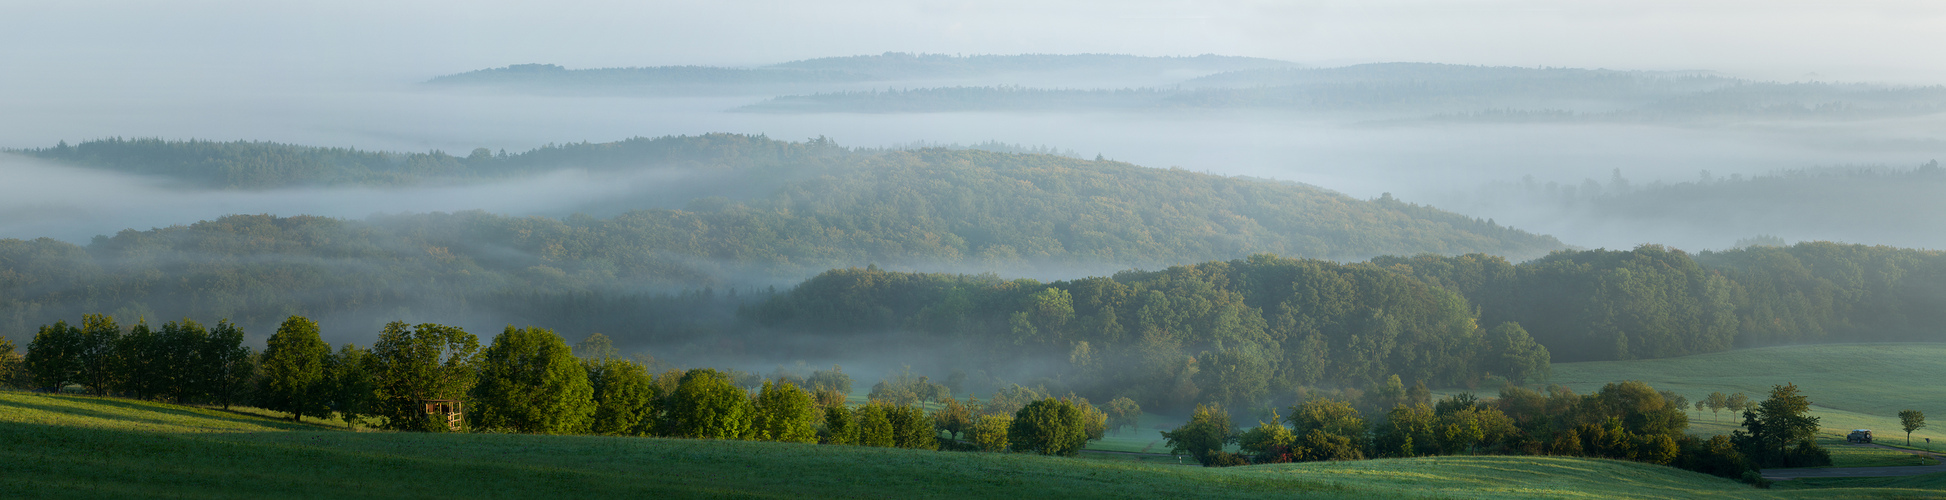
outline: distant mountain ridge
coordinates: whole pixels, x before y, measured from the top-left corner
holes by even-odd
[[[452,87],[473,86],[507,86],[527,88],[636,89],[660,89],[670,91],[707,91],[714,87],[752,87],[881,82],[1016,74],[1175,75],[1183,78],[1240,70],[1296,66],[1292,63],[1267,59],[1207,54],[1187,57],[1157,57],[1111,54],[1076,54],[960,55],[887,52],[877,55],[816,58],[755,67],[673,66],[570,69],[551,64],[521,64],[434,77],[427,84]]]

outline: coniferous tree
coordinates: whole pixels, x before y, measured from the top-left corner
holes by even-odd
[[[588,380],[588,374],[564,340],[550,330],[531,327],[517,329],[509,325],[481,355],[479,362],[480,373],[477,385],[472,389],[472,424],[482,428],[501,428],[523,433],[570,434],[586,432],[595,411],[594,391]]]
[[[301,316],[290,316],[268,340],[262,361],[263,375],[259,396],[265,408],[290,413],[294,422],[305,416],[325,418],[330,417],[330,389],[326,382],[328,358],[331,354],[330,348],[319,336],[317,323]]]

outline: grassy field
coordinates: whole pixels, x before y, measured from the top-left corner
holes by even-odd
[[[1554,364],[1550,381],[1586,393],[1614,381],[1641,380],[1659,389],[1673,390],[1694,400],[1714,391],[1741,392],[1756,400],[1764,399],[1773,385],[1794,382],[1811,401],[1827,437],[1841,437],[1852,428],[1873,429],[1880,443],[1904,444],[1905,436],[1896,413],[1905,409],[1920,409],[1933,420],[1929,427],[1911,434],[1915,449],[1924,447],[1924,438],[1931,437],[1940,450],[1946,450],[1946,376],[1946,343],[1902,343],[1898,344],[1842,344],[1749,349],[1667,359]],[[1741,417],[1725,412],[1720,415],[1690,411],[1691,420],[1702,433],[1728,433]]]
[[[769,497],[946,497],[1453,498],[1873,498],[1946,495],[1946,481],[1935,478],[1884,484],[1834,484],[1827,488],[1765,491],[1715,477],[1629,462],[1542,457],[1455,457],[1255,466],[1223,469],[1007,454],[962,453],[769,443],[606,437],[348,432],[336,427],[274,420],[252,414],[120,400],[0,391],[0,497],[396,498]]]

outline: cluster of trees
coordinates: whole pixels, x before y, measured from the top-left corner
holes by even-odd
[[[837,338],[904,332],[891,342],[948,346],[981,367],[1029,362],[1050,368],[1049,383],[1100,399],[1128,397],[1163,408],[1186,410],[1200,401],[1237,406],[1263,406],[1302,387],[1326,385],[1366,386],[1396,375],[1425,384],[1474,384],[1491,375],[1519,384],[1545,376],[1550,350],[1534,342],[1518,324],[1504,323],[1483,329],[1463,297],[1403,273],[1371,265],[1351,265],[1259,255],[1243,260],[1173,267],[1159,272],[1128,271],[1112,277],[1045,283],[980,276],[907,273],[855,268],[828,272],[747,311],[747,316],[766,327],[811,332]]]
[[[853,380],[838,368],[767,379],[732,370],[671,369],[654,376],[643,362],[621,358],[606,337],[596,333],[573,348],[549,329],[508,327],[483,348],[477,337],[459,328],[436,324],[388,323],[369,350],[349,343],[335,351],[321,339],[316,322],[298,315],[285,319],[260,355],[239,344],[243,334],[226,321],[208,332],[194,321],[170,322],[157,334],[141,322],[123,329],[106,316],[88,314],[81,329],[61,323],[44,326],[21,361],[10,343],[0,338],[0,374],[12,378],[21,369],[35,388],[55,392],[73,384],[92,394],[228,405],[234,400],[289,414],[291,419],[340,417],[351,428],[362,422],[393,430],[442,432],[452,430],[554,434],[587,434],[752,440],[928,449],[952,448],[1071,455],[1108,430],[1109,415],[1079,397],[1054,398],[1042,391],[1018,386],[996,392],[986,404],[970,396],[963,403],[942,386],[905,372],[876,386],[864,405],[846,404]],[[1131,420],[1142,411],[1134,402],[1122,398],[1110,405],[1118,419]],[[941,404],[941,410],[929,415],[915,399]],[[448,420],[445,408],[463,411],[464,421]]]
[[[1517,322],[1561,361],[1637,359],[1676,356],[1754,346],[1837,341],[1937,340],[1937,325],[1946,320],[1946,294],[1939,293],[1939,283],[1946,283],[1946,252],[1812,242],[1787,247],[1759,246],[1694,255],[1652,244],[1629,250],[1564,251],[1516,265],[1488,255],[1380,257],[1373,264],[1413,275],[1464,295],[1485,323]]]
[[[1233,430],[1229,414],[1218,406],[1198,406],[1188,423],[1162,434],[1175,453],[1193,456],[1201,463],[1211,466],[1438,455],[1495,454],[1582,456],[1641,461],[1756,482],[1759,468],[1828,465],[1831,458],[1813,441],[1819,419],[1807,415],[1809,401],[1792,385],[1775,386],[1769,397],[1743,411],[1743,430],[1705,439],[1685,434],[1688,424],[1683,397],[1634,381],[1609,384],[1592,394],[1580,395],[1555,385],[1542,392],[1514,386],[1503,388],[1497,399],[1480,399],[1464,393],[1432,402],[1423,391],[1317,393],[1288,409],[1289,414],[1244,431]],[[1242,453],[1223,452],[1228,444],[1236,444]]]
[[[254,369],[254,355],[244,343],[244,332],[226,320],[209,329],[190,319],[167,322],[158,330],[141,321],[129,327],[120,327],[111,316],[86,314],[79,328],[64,321],[42,326],[27,347],[26,355],[17,359],[12,341],[0,341],[1,370],[11,379],[42,390],[55,391],[76,383],[95,395],[122,394],[133,397],[162,399],[183,403],[213,403],[227,407],[244,395]]]

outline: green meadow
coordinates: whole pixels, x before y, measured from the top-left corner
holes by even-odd
[[[1712,392],[1742,392],[1756,402],[1765,398],[1773,384],[1794,383],[1809,398],[1827,436],[1841,439],[1850,429],[1872,429],[1881,444],[1903,445],[1906,440],[1896,413],[1907,408],[1921,410],[1929,417],[1930,426],[1911,435],[1914,448],[1924,448],[1924,438],[1932,438],[1936,450],[1946,450],[1946,375],[1946,343],[1890,343],[1818,345],[1746,349],[1666,359],[1565,363],[1554,364],[1549,382],[1569,387],[1579,393],[1587,393],[1613,381],[1641,380],[1659,389],[1675,391],[1694,401]],[[1740,420],[1740,415],[1690,411],[1694,431],[1710,434],[1730,432]]]
[[[0,391],[0,498],[586,498],[609,497],[691,498],[731,497],[1018,498],[1022,497],[1317,498],[1881,498],[1946,495],[1946,481],[1928,476],[1897,481],[1804,483],[1791,489],[1760,490],[1732,481],[1669,468],[1620,461],[1543,457],[1452,457],[1252,466],[1221,469],[1105,460],[772,443],[618,437],[350,432],[334,426],[270,419],[258,414],[114,399]]]

